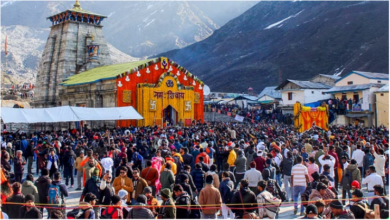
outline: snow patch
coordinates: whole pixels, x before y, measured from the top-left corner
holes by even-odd
[[[1,6],[1,7],[5,7],[5,6],[13,4],[15,1],[16,0],[11,0],[13,1],[2,1]]]
[[[153,20],[146,24],[144,27],[145,28],[151,24],[151,23],[155,21],[155,19],[153,19]]]
[[[148,5],[147,10],[153,7],[153,5]]]
[[[335,73],[334,75],[337,76],[341,75],[345,68],[344,68],[340,71]],[[338,71],[340,69],[338,68],[334,71]]]
[[[272,28],[279,25],[285,21],[291,18],[293,18],[297,16],[303,11],[304,11],[304,9],[302,10],[296,14],[294,15],[292,15],[282,20],[272,24],[265,28],[264,30]]]
[[[111,16],[117,12],[111,12],[107,17],[109,18]]]

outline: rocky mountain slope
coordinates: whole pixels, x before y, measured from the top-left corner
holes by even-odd
[[[303,1],[295,2],[278,1],[280,2],[260,2],[240,16],[229,22],[218,30],[211,36],[204,40],[181,49],[175,50],[160,54],[168,57],[177,62],[199,77],[215,91],[228,92],[244,92],[249,86],[260,92],[266,86],[277,85],[281,79],[291,79],[306,80],[320,73],[325,74],[345,74],[353,70],[367,71],[388,73],[389,25],[389,2],[307,2]]]
[[[4,79],[5,83],[10,83],[17,84],[26,82],[34,84],[37,71],[38,64],[41,58],[44,47],[46,43],[47,36],[49,35],[49,28],[33,28],[17,25],[12,26],[2,26],[1,30],[2,34],[1,45],[4,45],[5,39],[5,33],[7,33],[8,39],[7,38],[8,43],[7,72]],[[109,48],[112,60],[115,63],[131,62],[139,59],[130,56],[120,51],[111,45],[109,43]],[[4,65],[5,57],[1,55],[2,61]],[[2,46],[2,54],[4,54],[4,49]]]
[[[155,1],[80,1],[82,9],[109,16],[103,23],[105,36],[108,43],[113,44],[110,47],[116,62],[125,62],[136,59],[133,57],[144,57],[178,48],[181,48],[209,37],[218,28],[256,4],[256,2],[215,2]],[[6,33],[8,37],[8,74],[5,80],[11,79],[16,82],[34,82],[38,63],[49,32],[50,23],[46,18],[50,15],[73,7],[74,1],[1,1],[2,52]]]

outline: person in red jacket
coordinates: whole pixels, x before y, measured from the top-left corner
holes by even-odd
[[[105,218],[106,219],[122,219],[124,218],[123,215],[121,198],[117,195],[113,195],[111,200],[113,205],[105,209],[102,214]]]
[[[200,162],[199,158],[202,157],[204,158],[204,161],[203,161],[205,164],[209,164],[210,162],[210,158],[206,152],[205,153],[203,148],[201,148],[200,151],[199,155],[196,157],[195,165],[196,164]]]

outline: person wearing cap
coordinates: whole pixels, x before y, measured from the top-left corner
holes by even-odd
[[[182,186],[178,184],[176,184],[173,188],[173,193],[174,193],[176,198],[175,205],[180,207],[181,208],[177,208],[176,218],[179,219],[186,219],[190,218],[191,199],[189,194],[185,191],[184,190]]]
[[[91,178],[87,181],[85,186],[83,190],[80,198],[80,202],[82,202],[87,193],[92,193],[97,197],[95,198],[100,198],[101,194],[100,186],[101,182],[99,178],[99,169],[95,168],[92,173],[92,174]],[[99,207],[94,207],[96,217],[99,218]]]
[[[102,212],[102,216],[103,216],[107,219],[123,219],[122,204],[121,198],[117,195],[113,195],[111,199],[112,205],[107,208]]]
[[[233,172],[234,172],[236,168],[235,164],[236,158],[237,160],[237,155],[234,149],[233,148],[232,143],[229,143],[228,145],[228,149],[229,153],[227,162],[230,166],[230,171]]]
[[[318,211],[317,207],[313,204],[311,204],[306,207],[305,216],[298,218],[299,219],[318,219]]]
[[[222,200],[221,195],[218,189],[213,186],[213,177],[209,175],[209,176],[206,177],[206,186],[200,191],[199,198],[199,203],[202,207],[202,217],[203,219],[207,219],[211,218],[212,219],[216,219],[216,214],[220,209],[222,204]],[[208,204],[213,204],[213,207],[208,206]]]
[[[166,188],[160,191],[160,198],[164,201],[161,203],[161,207],[158,214],[158,219],[176,219],[176,214],[177,212],[175,204],[172,199],[172,194],[170,189]]]
[[[356,189],[352,194],[352,199],[350,200],[354,203],[352,204],[354,205],[350,206],[350,209],[354,215],[356,219],[363,219],[365,218],[366,210],[370,208],[369,207],[367,203],[363,201],[364,197],[363,193],[360,189]]]
[[[35,207],[35,202],[34,204],[35,198],[34,196],[30,194],[26,194],[25,198],[24,196],[24,201],[25,205],[19,208],[18,212],[20,220],[21,219],[42,219],[42,214],[40,210]]]
[[[148,207],[152,212],[155,215],[153,216],[157,216],[159,208],[159,204],[157,200],[152,194],[152,190],[150,186],[149,187],[145,187],[143,193],[146,197],[147,199],[147,203],[146,203]]]
[[[81,166],[81,162],[85,159],[84,155],[84,151],[80,151],[79,157],[76,158],[74,166],[76,168],[77,172],[77,176],[76,178],[78,186],[76,189],[77,190],[81,190],[82,184],[81,186],[81,182],[83,177],[83,167]]]
[[[355,219],[355,217],[351,211],[349,210],[344,210],[344,208],[342,204],[339,200],[335,200],[330,203],[330,208],[333,214],[336,219]]]

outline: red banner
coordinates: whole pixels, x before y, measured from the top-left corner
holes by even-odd
[[[221,114],[221,110],[218,110],[218,114]]]
[[[191,119],[185,119],[185,126],[189,127],[189,125],[190,127],[192,123]]]
[[[231,116],[231,112],[227,112],[227,116]]]

